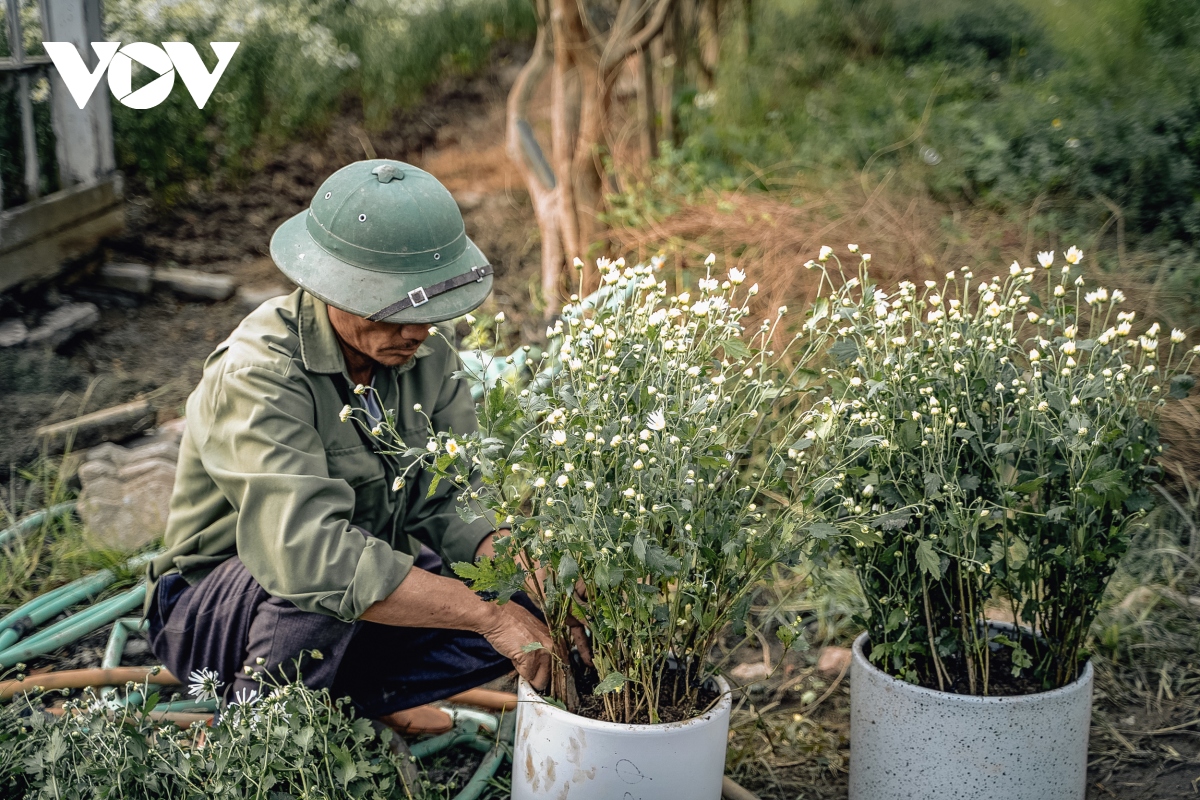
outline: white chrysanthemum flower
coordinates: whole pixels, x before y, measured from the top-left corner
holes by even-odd
[[[552,443],[559,446],[565,445],[567,441],[567,435],[565,431],[561,430],[557,430],[552,433],[551,438]]]
[[[1013,276],[1020,274],[1021,268],[1018,262],[1014,261],[1010,266],[1009,271],[1010,275]]]
[[[400,476],[397,476],[394,481],[392,485],[392,491],[398,491],[404,488],[406,482],[404,478]]]
[[[1005,390],[1003,383],[998,382],[995,386],[995,391],[1002,394]]]
[[[496,314],[494,318],[495,322],[500,323],[505,322],[505,313],[502,311]]]
[[[1029,360],[1035,363],[1039,361],[1041,357],[1040,352],[1036,349],[1031,349],[1029,352]]]
[[[783,305],[778,308],[778,316],[782,316],[786,314],[789,308],[785,305]]]
[[[850,378],[849,382],[851,386],[858,387],[862,385],[862,379],[858,376],[854,376]]]
[[[614,447],[619,445],[623,440],[621,436],[618,434],[612,437],[610,441],[610,446]]]
[[[722,375],[716,375],[710,380],[713,384],[718,386],[722,385],[725,381],[725,377]]]
[[[1054,287],[1053,293],[1055,297],[1062,297],[1065,295],[1066,291],[1064,286],[1060,284]]]
[[[382,426],[377,425],[370,430],[371,434],[376,437],[382,437],[383,433]]]
[[[477,320],[473,314],[467,313],[464,318],[468,325],[474,325]]]
[[[422,411],[423,407],[420,403],[414,403],[413,408],[414,412],[418,412],[418,413]]]
[[[729,271],[729,281],[735,286],[740,285],[745,280],[746,274],[744,271],[737,268],[731,268]]]
[[[1053,265],[1054,255],[1054,251],[1042,251],[1037,253],[1037,259],[1043,268],[1048,268]]]
[[[1186,335],[1181,329],[1173,329],[1170,335],[1171,342],[1177,344],[1182,342],[1186,339]]]
[[[1027,315],[1028,320],[1032,323],[1037,323],[1040,318],[1040,316],[1035,312],[1030,311]]]
[[[568,486],[570,482],[568,475],[564,474],[560,474],[556,480],[556,483],[559,488],[564,488]]]
[[[1139,338],[1139,343],[1142,348],[1143,349],[1148,352],[1152,352],[1156,351],[1158,344],[1158,339],[1149,337],[1143,336]]]
[[[596,438],[595,433],[591,431],[587,431],[589,432],[585,433],[584,440],[587,442],[594,442]]]
[[[956,361],[953,364],[953,370],[956,374],[960,374],[964,371],[965,367],[962,363]]]
[[[533,481],[533,486],[538,489],[546,487],[546,481],[544,477],[540,476]]]
[[[1129,321],[1125,320],[1120,322],[1116,328],[1116,333],[1121,336],[1128,336],[1131,332],[1132,327]]]
[[[594,482],[590,480],[584,482],[584,488],[589,491],[594,490],[595,486]]]
[[[631,487],[622,492],[623,496],[627,498],[632,499],[636,497],[636,491]]]
[[[1002,308],[994,302],[989,304],[986,310],[988,315],[989,316],[994,318],[999,317],[1002,312]]]
[[[647,426],[652,430],[657,431],[661,431],[665,430],[666,426],[665,414],[663,409],[659,409],[650,414],[647,421]]]
[[[427,443],[426,448],[428,452],[432,453],[436,453],[439,448],[437,441],[434,439],[430,439]]]
[[[686,374],[690,377],[695,377],[699,376],[701,370],[699,366],[692,365],[686,370]]]
[[[856,254],[858,253],[860,248],[858,244],[849,244],[847,245],[849,252]]]
[[[637,459],[632,466],[634,470],[641,470],[644,468],[644,464],[641,459]]]
[[[832,248],[826,245],[822,245],[820,249],[818,259],[819,261],[824,262],[831,256],[833,252]]]
[[[716,258],[715,253],[710,253],[706,258],[704,262],[705,266],[711,266],[715,264]]]
[[[1111,299],[1113,303],[1120,303],[1124,302],[1126,298],[1124,293],[1119,289],[1114,289],[1111,294]]]
[[[339,418],[341,422],[345,422],[349,419],[352,414],[352,409],[350,405],[345,405],[339,413]]]
[[[709,303],[705,301],[701,301],[694,304],[691,308],[691,312],[696,316],[700,316],[702,317],[707,315],[710,309]]]
[[[1061,349],[1063,353],[1069,355],[1073,355],[1077,351],[1077,347],[1076,343],[1072,340],[1068,340],[1063,344]]]
[[[249,706],[254,704],[259,698],[258,691],[252,688],[244,688],[235,692],[231,705],[238,706]]]
[[[369,388],[362,384],[357,384],[354,389],[354,393],[357,395],[364,395]]]
[[[446,453],[452,456],[457,456],[460,451],[460,448],[457,442],[454,438],[449,438],[445,444]]]
[[[218,673],[209,669],[201,669],[190,672],[189,679],[191,683],[189,687],[189,694],[194,698],[200,700],[209,700],[218,698],[219,691],[224,684],[219,678]]]
[[[1074,265],[1078,264],[1081,260],[1084,253],[1075,246],[1071,246],[1068,250],[1065,255],[1066,260],[1071,264]]]

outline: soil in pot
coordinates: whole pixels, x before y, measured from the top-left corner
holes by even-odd
[[[1047,690],[1033,677],[1032,670],[1026,668],[1017,678],[1012,675],[1012,651],[1010,647],[1000,646],[992,651],[990,659],[988,690],[988,696],[1015,696],[1033,694]],[[936,680],[928,677],[934,673],[932,665],[920,670],[923,678],[918,685],[930,689],[965,695],[971,695],[965,664],[965,659],[960,653],[943,657],[943,664],[950,679],[950,684],[940,686]],[[898,677],[891,672],[886,663],[872,662],[875,666],[893,677]],[[865,651],[869,658],[869,644]]]
[[[663,678],[658,698],[659,723],[681,722],[698,716],[710,708],[720,695],[712,681],[698,687],[698,691],[689,697],[684,687],[697,685],[692,669],[688,675],[679,667],[668,667]],[[579,707],[573,712],[588,718],[602,721],[641,724],[651,723],[648,711],[644,709],[633,715],[632,719],[613,720],[608,717],[603,699],[592,692],[600,680],[595,669],[582,664],[577,655],[572,653],[572,672],[579,698]]]

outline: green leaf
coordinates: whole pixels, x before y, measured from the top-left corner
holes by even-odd
[[[732,338],[721,343],[727,355],[734,359],[749,358],[751,355],[751,351],[740,339]]]
[[[521,651],[524,653],[530,653],[545,649],[544,645],[539,642],[531,642],[521,646]]]
[[[1104,495],[1112,500],[1120,501],[1129,495],[1129,490],[1125,483],[1126,474],[1122,469],[1112,469],[1103,473],[1088,483],[1098,494]]]
[[[942,487],[942,477],[936,473],[926,472],[923,477],[923,482],[925,487],[926,495],[929,496],[936,495]]]
[[[919,543],[916,552],[916,560],[922,571],[932,576],[935,580],[939,580],[941,576],[940,557],[934,552],[931,540],[925,539]]]
[[[1024,482],[1013,487],[1013,491],[1020,494],[1031,494],[1035,492],[1044,484],[1046,479],[1043,475],[1038,477]]]
[[[603,695],[620,689],[625,683],[627,679],[623,674],[614,671],[610,673],[601,681],[597,685],[593,690],[593,695]]]
[[[578,561],[569,553],[565,553],[559,561],[558,576],[561,583],[566,584],[575,579],[578,574]]]
[[[828,523],[815,523],[804,528],[812,537],[818,540],[824,540],[829,538],[838,534],[838,529],[834,526]]]
[[[919,446],[921,441],[921,426],[916,421],[910,421],[903,423],[900,427],[897,439],[900,446],[906,449],[910,450]]]
[[[1170,381],[1169,386],[1169,396],[1175,399],[1185,399],[1196,384],[1196,378],[1188,374],[1174,376]]]
[[[830,355],[840,364],[844,364],[848,363],[856,358],[858,354],[858,348],[857,344],[853,339],[847,338],[840,338],[829,350]]]

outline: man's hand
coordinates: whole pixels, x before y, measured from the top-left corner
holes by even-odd
[[[572,641],[584,663],[588,666],[592,665],[591,651],[585,624],[569,613],[565,621],[570,630]],[[539,601],[544,595],[546,568],[537,562],[527,563],[521,562],[528,574],[526,585],[527,593]],[[475,555],[477,559],[482,556],[495,557],[494,538],[511,535],[510,529],[501,529],[484,538],[477,548]],[[581,580],[575,587],[575,591],[579,596],[583,596],[584,588]]]
[[[498,652],[511,660],[518,673],[539,691],[544,689],[550,677],[552,644],[548,628],[525,608],[511,601],[495,607],[498,612],[493,627],[479,631]],[[529,647],[538,643],[538,648]]]

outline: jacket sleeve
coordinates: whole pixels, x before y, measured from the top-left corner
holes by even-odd
[[[423,470],[410,495],[412,500],[406,525],[408,532],[437,551],[447,567],[457,562],[473,562],[478,545],[495,529],[493,515],[489,512],[471,522],[464,521],[458,511],[458,497],[464,488],[447,481],[441,482],[433,496],[427,497],[432,475]],[[437,404],[430,417],[434,430],[458,435],[474,432],[478,427],[475,406],[468,381],[453,377],[454,372],[464,368],[456,352],[451,351]],[[474,487],[479,487],[479,475],[472,475],[471,482]],[[477,514],[483,509],[474,508]]]
[[[202,464],[237,512],[236,539],[238,554],[253,577],[272,595],[290,601],[301,609],[351,621],[395,590],[412,566],[412,556],[393,550],[387,543],[350,524],[355,502],[354,490],[344,480],[329,477],[324,446],[315,426],[313,401],[304,385],[266,368],[251,366],[227,372],[199,426]]]

